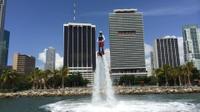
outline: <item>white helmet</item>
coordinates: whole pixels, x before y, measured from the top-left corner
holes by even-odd
[[[103,34],[103,32],[101,31],[99,31],[99,34]]]

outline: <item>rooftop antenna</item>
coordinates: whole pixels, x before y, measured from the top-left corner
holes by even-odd
[[[73,20],[75,23],[76,19],[76,0],[74,0],[73,7],[73,15],[74,13]]]

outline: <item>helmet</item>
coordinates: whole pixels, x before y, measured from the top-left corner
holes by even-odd
[[[99,31],[99,34],[103,34],[103,32],[101,31]]]

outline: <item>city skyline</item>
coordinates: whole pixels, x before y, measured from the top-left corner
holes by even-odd
[[[9,65],[13,64],[12,63],[12,57],[15,52],[21,52],[27,54],[34,55],[37,59],[37,66],[41,67],[44,65],[38,60],[40,52],[41,54],[45,48],[52,46],[56,48],[58,52],[57,53],[62,59],[63,55],[63,41],[62,24],[69,22],[73,20],[73,0],[66,1],[62,0],[59,2],[54,1],[48,2],[46,0],[38,2],[37,0],[33,1],[20,0],[20,1],[9,0],[7,4],[6,25],[6,29],[9,29],[11,32],[11,40],[9,52]],[[151,46],[154,38],[161,37],[168,35],[174,35],[177,37],[182,37],[181,30],[182,26],[186,24],[200,24],[199,19],[198,21],[200,10],[199,5],[199,0],[193,0],[189,1],[185,0],[178,0],[174,2],[166,2],[164,3],[160,0],[155,1],[147,5],[141,1],[133,1],[125,2],[121,0],[115,2],[115,5],[112,0],[107,1],[105,0],[97,1],[98,5],[93,6],[91,5],[97,3],[91,0],[87,0],[86,4],[82,1],[78,1],[77,7],[77,21],[84,22],[89,22],[93,24],[97,25],[97,31],[102,30],[104,33],[107,40],[108,40],[108,13],[117,8],[136,8],[143,12],[144,12],[144,18],[145,46]],[[151,49],[146,49],[146,59],[149,59],[148,52],[152,50]],[[109,48],[108,41],[106,43],[106,48]],[[85,7],[85,5],[89,5],[92,7]],[[177,8],[182,9],[177,12]],[[104,4],[104,8],[100,7]],[[22,43],[28,43],[23,45]],[[33,8],[36,6],[38,8]],[[156,8],[155,6],[160,6]],[[31,25],[31,27],[27,27]]]

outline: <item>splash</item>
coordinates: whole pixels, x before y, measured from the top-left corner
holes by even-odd
[[[94,78],[94,82],[92,98],[92,103],[90,99],[84,100],[83,99],[70,101],[68,100],[61,101],[54,103],[45,105],[41,107],[41,108],[51,112],[200,112],[200,104],[191,103],[183,101],[178,102],[176,101],[164,101],[160,100],[156,101],[145,99],[147,100],[139,100],[133,99],[132,99],[131,95],[127,100],[121,99],[116,100],[112,86],[112,82],[110,76],[108,64],[105,57],[101,56],[103,57],[97,56],[97,64]]]
[[[115,103],[114,91],[112,87],[112,82],[110,76],[109,70],[108,63],[105,56],[97,56],[97,60],[96,63],[97,63],[94,79],[93,93],[92,98],[92,103],[95,104],[101,103],[103,102],[108,104],[112,104]]]
[[[108,106],[107,104],[103,103],[96,105],[90,103],[90,101],[75,102],[71,103],[66,100],[67,101],[61,101],[56,103],[50,104],[44,106],[45,110],[52,112],[199,112],[200,106],[192,103],[182,102],[168,102],[152,101],[148,101],[142,100],[144,101],[139,100],[127,101],[120,101],[116,104],[113,106]]]

